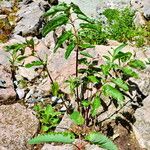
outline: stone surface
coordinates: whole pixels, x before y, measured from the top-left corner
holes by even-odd
[[[29,109],[27,109],[23,106],[17,103],[16,104],[10,105],[4,105],[0,106],[0,144],[3,149],[10,150],[31,150],[31,145],[28,145],[27,142],[30,138],[32,138],[37,131],[39,122],[38,122],[37,118],[33,115],[33,112]]]
[[[78,150],[76,147],[70,144],[60,145],[59,146],[57,145],[55,146],[51,144],[44,144],[44,145],[41,150]],[[104,150],[104,149],[99,147],[96,145],[91,145],[88,143],[82,140],[76,139],[74,143],[74,144],[78,145],[76,146],[83,144],[81,145],[85,145],[85,150]]]
[[[34,68],[31,68],[19,67],[18,74],[25,78],[26,78],[30,81],[31,81],[40,75],[39,74],[39,73],[36,72]]]
[[[136,119],[136,122],[134,124],[133,129],[137,139],[141,147],[141,148],[145,148],[149,150],[150,148],[150,133],[149,135],[150,131],[150,94],[148,97],[144,99],[142,103],[143,103],[143,106],[142,107],[137,109],[134,115]]]
[[[74,150],[74,146],[69,144],[56,146],[49,144],[44,144],[44,145],[41,150]]]
[[[17,13],[19,19],[17,20],[19,20],[14,30],[14,34],[27,35],[36,35],[40,34],[38,32],[42,22],[41,21],[41,17],[44,12],[45,11],[41,8],[42,6],[40,4],[41,0],[40,2],[38,1],[34,1],[28,4],[21,4],[21,8],[20,9]]]
[[[1,83],[0,90],[0,104],[6,104],[13,103],[15,102],[16,94],[14,90],[14,86],[13,85],[11,72],[9,67],[4,66],[0,64],[0,79]]]
[[[150,20],[150,0],[143,0],[143,9],[144,15],[146,19]]]
[[[134,23],[136,27],[140,27],[145,25],[146,22],[143,16],[140,12],[136,12],[135,14]]]

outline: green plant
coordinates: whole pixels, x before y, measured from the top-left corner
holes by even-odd
[[[130,87],[127,80],[131,77],[138,78],[138,74],[132,69],[145,69],[145,64],[140,60],[133,59],[132,53],[128,52],[123,52],[122,50],[127,44],[122,44],[111,52],[109,52],[111,56],[103,56],[106,60],[105,64],[98,65],[98,60],[93,60],[92,55],[87,52],[85,49],[91,47],[91,41],[87,40],[81,38],[81,31],[83,27],[89,27],[97,31],[98,29],[97,22],[88,17],[80,10],[78,6],[72,3],[69,5],[62,3],[60,5],[54,6],[48,11],[43,15],[46,17],[52,16],[50,20],[44,27],[42,31],[43,36],[45,36],[50,32],[63,25],[70,24],[72,27],[64,32],[58,39],[54,49],[54,53],[65,42],[67,43],[67,47],[65,53],[65,57],[67,60],[73,51],[76,53],[76,76],[69,79],[67,81],[69,85],[71,93],[75,98],[77,108],[74,109],[74,111],[68,114],[78,129],[81,128],[81,132],[77,133],[75,132],[76,136],[78,136],[90,142],[98,145],[108,150],[117,150],[117,147],[109,139],[102,135],[98,132],[89,132],[89,128],[96,126],[99,109],[103,106],[101,104],[102,96],[107,96],[110,98],[110,102],[114,101],[118,103],[118,107],[123,105],[126,94],[129,90]],[[37,144],[43,142],[59,142],[64,143],[66,142],[65,138],[68,138],[69,143],[73,143],[74,137],[71,132],[66,134],[62,133],[52,133],[44,135],[40,135],[34,138],[29,141],[30,144]],[[54,95],[58,95],[59,87],[57,84],[53,85],[53,90]],[[76,27],[75,22],[78,19],[84,23],[79,23],[79,28]],[[75,14],[77,18],[73,19],[72,14]],[[73,132],[73,128],[69,130]],[[62,141],[62,135],[64,138]],[[52,137],[56,137],[53,140]]]
[[[43,132],[47,132],[51,129],[55,128],[58,124],[60,122],[60,118],[61,114],[60,112],[55,111],[51,105],[42,106],[38,104],[34,106],[34,110],[36,111],[37,115],[38,119],[39,118],[41,125],[41,131]]]
[[[116,40],[120,42],[125,42],[129,41],[131,42],[135,41],[135,45],[138,47],[143,47],[148,40],[149,42],[149,23],[148,23],[143,27],[136,27],[136,25],[134,23],[135,12],[129,8],[125,8],[121,10],[117,9],[113,9],[109,8],[105,10],[102,15],[104,15],[106,18],[106,22],[103,27],[105,32],[104,31],[106,38]]]
[[[114,9],[109,8],[111,9],[106,9],[103,13],[103,15],[107,18],[106,29],[105,29],[108,35],[108,38],[111,39],[118,40],[120,42],[125,42],[129,40],[130,42],[135,36],[135,26],[133,22],[134,16],[134,12],[130,10],[132,9],[126,8],[122,10]]]

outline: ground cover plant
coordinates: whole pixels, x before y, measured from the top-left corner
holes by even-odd
[[[96,128],[98,125],[98,119],[99,111],[102,106],[103,96],[109,97],[110,101],[110,105],[114,103],[116,104],[116,107],[121,107],[124,105],[125,99],[130,88],[128,81],[130,77],[139,78],[139,76],[134,69],[142,70],[146,67],[143,61],[134,58],[131,52],[123,52],[122,50],[127,44],[122,44],[112,51],[109,52],[110,55],[104,57],[106,60],[104,64],[98,64],[98,60],[93,60],[93,56],[86,51],[87,48],[91,48],[96,43],[91,43],[90,39],[86,39],[81,36],[83,29],[88,29],[88,32],[95,32],[102,33],[101,26],[97,21],[92,19],[88,17],[80,10],[78,6],[72,3],[69,6],[65,3],[61,3],[60,5],[54,6],[44,14],[44,17],[50,17],[50,19],[43,28],[42,33],[44,37],[50,32],[63,25],[69,24],[72,28],[69,28],[61,34],[58,38],[54,49],[54,53],[57,53],[57,49],[65,42],[67,46],[64,56],[67,60],[74,50],[76,54],[76,73],[75,77],[71,77],[66,81],[70,88],[70,92],[73,96],[76,103],[75,107],[71,109],[66,106],[68,115],[71,119],[75,125],[79,132],[74,131],[73,128],[69,129],[65,132],[49,132],[46,134],[41,134],[34,138],[29,141],[30,144],[37,144],[46,142],[67,143],[73,144],[75,138],[84,139],[84,140],[97,145],[108,150],[117,150],[117,146],[109,139],[98,130]],[[64,99],[63,93],[56,82],[53,82],[53,96],[56,96],[61,99]],[[76,27],[75,20],[80,20],[79,28]],[[81,149],[76,143],[76,148]],[[75,13],[76,18],[72,17]]]

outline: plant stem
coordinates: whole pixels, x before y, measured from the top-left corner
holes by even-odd
[[[79,53],[79,40],[77,31],[75,27],[74,22],[71,17],[70,15],[70,19],[69,17],[72,27],[73,27],[74,35],[76,39],[77,44],[76,45],[76,78],[78,78],[78,69],[79,65],[78,67]],[[78,111],[80,111],[80,104],[79,93],[79,89],[80,88],[76,87],[76,97],[77,95],[76,99],[78,106]]]

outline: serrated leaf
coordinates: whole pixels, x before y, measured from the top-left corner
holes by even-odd
[[[54,54],[58,48],[68,39],[70,38],[72,34],[71,31],[67,31],[65,32],[59,37],[57,41],[54,49]]]
[[[129,67],[127,66],[128,67],[123,67],[122,70],[124,74],[130,77],[139,78],[138,74]]]
[[[126,91],[129,91],[129,87],[128,87],[127,83],[126,83],[120,78],[114,78],[116,79],[112,79],[112,82],[119,86],[121,88]]]
[[[79,125],[83,125],[84,123],[84,119],[82,115],[77,111],[74,111],[70,116],[70,117],[75,124]]]
[[[86,77],[92,82],[95,83],[99,83],[99,81],[96,76],[90,76]]]
[[[68,16],[65,14],[59,14],[59,15],[50,20],[44,27],[42,30],[42,35],[45,36],[51,31],[60,26],[67,23],[68,21]]]
[[[40,135],[39,135],[36,137],[28,141],[30,142],[27,143],[32,144],[37,144],[49,142],[62,143],[70,144],[74,142],[75,138],[74,134],[69,132],[49,132],[51,133]]]
[[[68,58],[75,47],[76,46],[74,41],[72,41],[68,46],[65,53],[65,59],[69,59]]]
[[[131,60],[128,64],[130,67],[138,69],[145,69],[146,67],[143,61],[135,59],[136,60]]]
[[[52,6],[46,13],[45,12],[43,16],[46,17],[52,15],[54,15],[59,12],[68,10],[69,8],[66,3],[61,3],[61,4],[54,6]]]
[[[81,51],[80,54],[87,57],[92,58],[93,58],[93,56],[87,52],[83,51]]]
[[[106,85],[103,85],[102,90],[105,96],[109,96],[115,99],[119,102],[122,102],[124,100],[124,96],[123,95],[120,91],[108,84],[104,84]]]
[[[26,68],[30,68],[34,66],[39,66],[43,65],[43,62],[41,61],[34,61],[31,63],[29,63],[25,65]]]
[[[96,117],[97,111],[101,105],[100,97],[98,96],[97,95],[94,99],[93,104],[92,102],[92,107],[91,114],[94,118],[95,115]]]
[[[127,44],[123,44],[125,43],[122,44],[116,48],[114,49],[113,54],[114,58]]]
[[[95,144],[102,148],[106,149],[107,150],[118,150],[117,146],[109,139],[104,135],[100,133],[96,132],[92,132],[88,134],[85,138],[85,139],[93,144]]]

